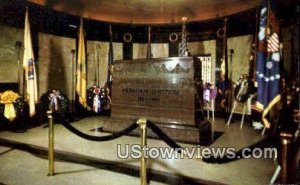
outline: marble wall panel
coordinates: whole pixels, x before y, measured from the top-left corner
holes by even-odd
[[[229,50],[233,49],[234,53],[232,56],[232,60],[231,61],[230,54],[228,57],[228,74],[229,80],[230,78],[234,85],[234,83],[240,76],[240,75],[244,73],[248,74],[250,65],[250,63],[251,45],[253,41],[253,36],[251,35],[245,35],[247,36],[243,36],[228,38],[228,50]],[[235,110],[236,113],[242,113],[243,111],[243,104],[238,103]],[[246,109],[247,114],[250,114],[250,106],[247,106],[247,111]],[[234,98],[233,93],[231,93],[232,100],[234,100]],[[233,91],[233,87],[231,87],[231,92],[234,92]],[[230,52],[228,51],[228,53],[229,54]]]
[[[20,65],[22,65],[22,49],[20,50],[15,47],[15,45],[16,41],[20,41],[23,42],[24,33],[23,29],[21,29],[0,25],[0,82],[3,83],[13,82],[16,83],[18,82],[18,58],[20,58]],[[21,51],[18,57],[18,50]]]
[[[99,86],[103,86],[104,85],[107,79],[108,60],[109,42],[89,41],[87,41],[87,55],[88,53],[87,62],[87,67],[88,72],[87,79],[87,84],[88,88],[95,84],[95,78],[96,80],[98,75]],[[123,58],[123,44],[121,43],[113,43],[114,60],[122,60]],[[97,65],[99,66],[97,70]]]
[[[74,91],[75,78],[74,75],[76,59],[75,55],[70,51],[75,50],[76,44],[76,40],[72,38],[61,37],[43,33],[39,33],[39,62],[38,66],[39,74],[38,72],[39,95],[44,94],[47,90],[56,89],[60,90],[67,95],[70,100]]]
[[[169,56],[169,48],[168,50],[169,45],[167,44],[151,44],[152,59],[153,58],[164,58]],[[145,59],[147,55],[147,44],[142,44],[134,43],[133,46],[133,59]]]
[[[249,69],[251,49],[251,45],[253,41],[253,36],[251,35],[245,35],[247,36],[243,36],[228,38],[228,50],[232,49],[233,49],[234,53],[232,56],[232,60],[230,59],[230,55],[228,57],[228,77],[233,81],[237,80],[241,74],[245,73],[248,74]],[[228,51],[228,55],[229,54],[231,53]]]

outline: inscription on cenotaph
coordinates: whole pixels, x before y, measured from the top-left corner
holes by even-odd
[[[153,105],[163,107],[168,107],[172,106],[175,107],[178,105],[178,101],[173,103],[172,105],[172,102],[167,102],[167,100],[171,98],[176,98],[174,97],[181,99],[180,97],[181,93],[180,94],[180,89],[176,89],[174,86],[173,90],[171,87],[167,88],[156,88],[136,87],[131,88],[125,87],[122,89],[123,97],[129,100],[128,104],[136,105],[147,106]]]

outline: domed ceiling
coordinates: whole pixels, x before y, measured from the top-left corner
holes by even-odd
[[[55,10],[65,12],[70,14],[101,21],[120,23],[145,24],[166,24],[182,22],[182,17],[187,17],[188,21],[201,21],[226,16],[254,8],[260,5],[261,0],[28,0],[29,1],[41,5],[55,9]]]

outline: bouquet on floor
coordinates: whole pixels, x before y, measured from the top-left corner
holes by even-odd
[[[0,93],[0,115],[2,115],[7,119],[10,121],[12,121],[17,117],[18,113],[24,112],[25,108],[26,108],[26,104],[24,100],[21,96],[16,93],[12,91],[6,91],[2,93]]]

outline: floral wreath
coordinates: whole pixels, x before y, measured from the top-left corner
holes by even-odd
[[[43,94],[40,99],[41,104],[44,111],[51,109],[54,112],[65,113],[69,112],[69,101],[67,97],[62,93],[58,90],[53,90],[55,89],[51,90],[50,90]]]
[[[205,83],[203,87],[203,98],[205,102],[208,102],[216,98],[217,92],[216,88],[214,87],[215,86],[209,83]]]
[[[107,102],[107,91],[104,87],[100,87],[95,85],[91,87],[90,87],[87,92],[87,103],[90,108],[96,113],[100,113],[103,109],[104,106]]]
[[[245,103],[253,92],[253,85],[251,85],[251,83],[247,78],[241,77],[236,81],[234,88],[234,96],[236,101],[241,103]]]
[[[5,91],[4,93],[0,93],[0,115],[2,115],[7,119],[10,121],[13,121],[17,116],[18,115],[25,111],[27,107],[25,101],[23,97],[12,91]]]

